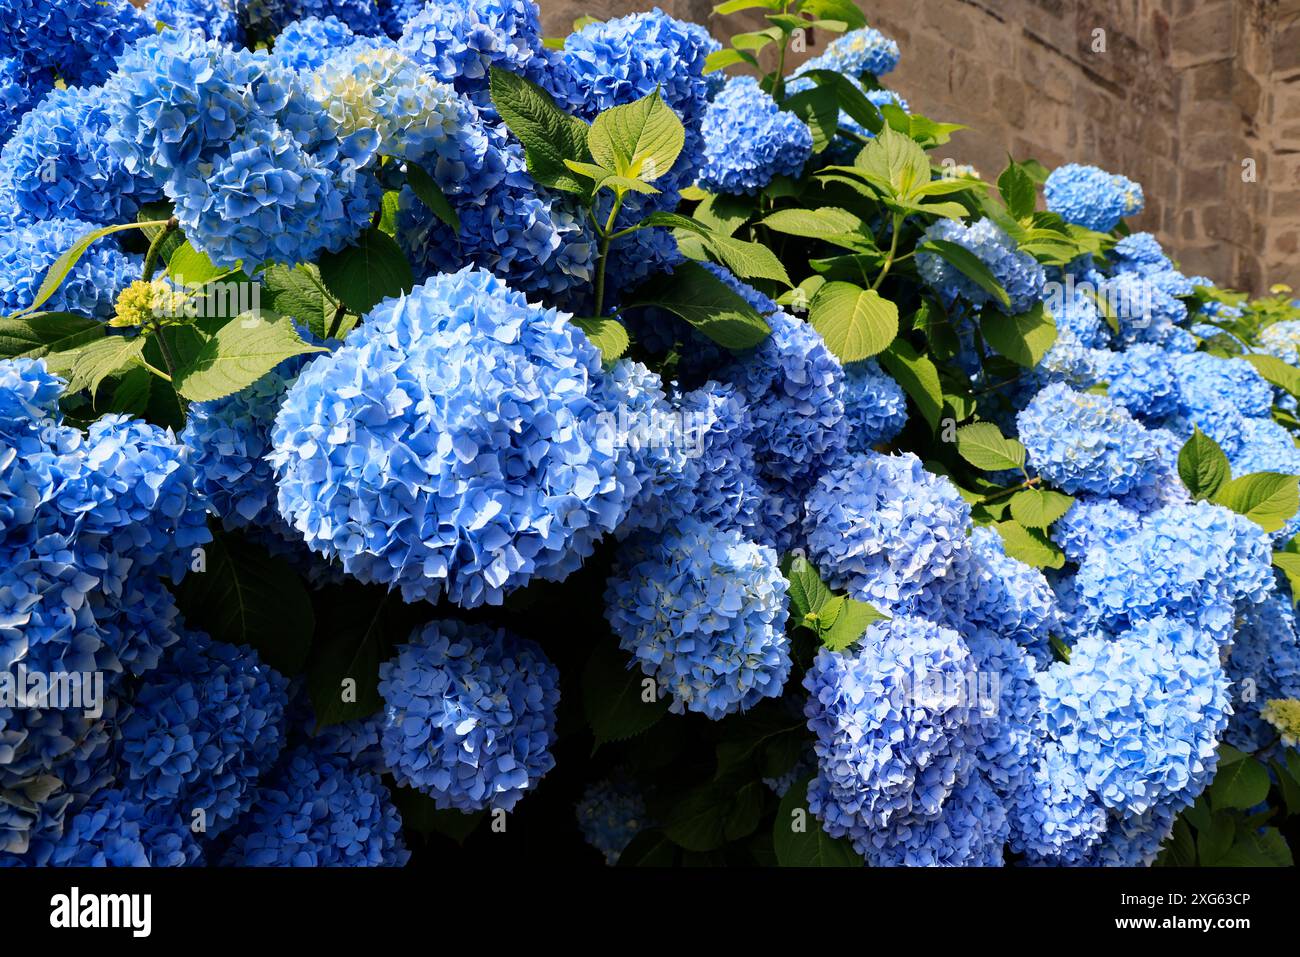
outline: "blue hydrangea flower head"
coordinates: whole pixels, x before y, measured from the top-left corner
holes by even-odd
[[[1010,305],[1004,310],[1013,315],[1025,312],[1044,297],[1045,272],[1033,257],[1019,250],[1015,242],[990,219],[982,219],[969,226],[954,220],[940,219],[925,231],[926,240],[937,239],[955,243],[979,258],[1008,293]],[[996,308],[1002,308],[993,296],[937,254],[920,251],[916,257],[916,265],[922,279],[949,304],[962,300],[976,306],[994,304]]]
[[[716,193],[751,194],[766,186],[777,176],[798,177],[812,150],[812,132],[795,114],[780,110],[775,100],[760,88],[755,77],[739,76],[730,79],[710,105],[700,128],[705,142],[703,163],[697,183],[704,189]]]
[[[1111,232],[1124,217],[1136,215],[1144,208],[1144,197],[1141,185],[1120,175],[1108,173],[1096,167],[1076,164],[1067,164],[1056,169],[1049,176],[1044,186],[1044,193],[1048,209],[1062,216],[1067,222],[1100,232]]]
[[[846,445],[849,427],[844,415],[844,372],[837,358],[827,348],[820,334],[805,322],[778,311],[767,317],[773,333],[754,349],[740,356],[730,365],[719,372],[718,378],[735,384],[748,405],[753,428],[752,439],[761,472],[771,481],[797,485],[810,479],[835,460]]]
[[[1187,319],[1187,306],[1159,282],[1153,281],[1151,277],[1137,272],[1120,272],[1100,282],[1097,292],[1119,324],[1119,340],[1126,345],[1137,342],[1163,344],[1177,335],[1176,328]]]
[[[855,653],[837,653],[822,649],[802,682],[809,693],[804,713],[815,739],[818,772],[808,790],[809,808],[833,837],[849,836],[861,853],[867,853],[876,832],[935,819],[971,764],[981,736],[977,711],[973,710],[962,692],[975,680],[975,664],[968,648],[956,633],[919,618],[900,615],[871,625]]]
[[[150,0],[145,9],[145,16],[152,23],[162,24],[171,29],[198,31],[207,38],[236,46],[243,45],[243,31],[234,0]]]
[[[1257,335],[1257,343],[1259,350],[1265,354],[1274,356],[1294,366],[1300,366],[1300,320],[1285,320],[1266,327]]]
[[[537,645],[501,630],[449,620],[435,621],[416,631],[379,670],[379,692],[385,703],[385,723],[381,743],[387,763],[399,784],[414,787],[431,796],[438,807],[474,811],[490,808],[508,811],[554,766],[555,710],[559,700],[558,672]]]
[[[402,866],[410,859],[402,838],[402,820],[380,775],[371,769],[356,769],[345,759],[304,744],[285,757],[270,776],[259,785],[247,813],[241,818],[223,862],[225,866],[349,867]]]
[[[791,665],[785,628],[787,584],[773,549],[747,541],[738,531],[721,529],[687,517],[657,533],[645,532],[629,538],[621,548],[605,593],[606,616],[623,649],[633,654],[643,673],[655,679],[662,694],[672,695],[672,712],[695,711],[715,720],[781,693]]]
[[[0,313],[8,314],[31,306],[50,267],[81,238],[96,228],[93,224],[73,219],[59,218],[0,230]],[[140,257],[122,252],[111,236],[99,239],[85,252],[57,290],[42,306],[42,310],[72,312],[103,320],[111,318],[118,295],[140,274]]]
[[[1185,806],[1183,802],[1166,802],[1157,805],[1141,815],[1131,815],[1112,811],[1107,814],[1107,827],[1100,839],[1085,849],[1078,862],[1081,867],[1150,867],[1154,862],[1162,846],[1172,832],[1179,811]]]
[[[1288,592],[1280,587],[1263,602],[1246,613],[1242,625],[1236,633],[1224,668],[1233,683],[1234,709],[1225,738],[1234,747],[1250,753],[1266,749],[1277,740],[1277,731],[1261,717],[1260,711],[1267,701],[1274,699],[1300,698],[1300,647],[1293,608]]]
[[[1223,507],[1206,502],[1162,507],[1145,517],[1140,530],[1107,547],[1089,550],[1076,579],[1080,619],[1114,633],[1161,615],[1189,622],[1223,645],[1232,639],[1238,608],[1243,611],[1265,599],[1273,583],[1270,567],[1271,542],[1268,534],[1250,520]]]
[[[1105,380],[1112,363],[1114,354],[1107,350],[1086,346],[1069,331],[1058,329],[1058,336],[1035,370],[1029,386],[1058,382],[1065,383],[1078,390],[1088,390]]]
[[[1062,383],[1053,383],[1042,389],[1016,418],[1020,441],[1026,446],[1028,463],[1043,477],[1067,492],[1088,492],[1105,495],[1120,495],[1153,481],[1163,456],[1155,438],[1124,407],[1107,396],[1079,392]]]
[[[357,35],[344,23],[336,17],[331,16],[323,18],[311,17],[291,22],[276,36],[271,58],[277,63],[299,72],[314,71],[326,65],[332,57],[338,55],[358,40]]]
[[[1002,867],[1009,830],[1008,815],[1001,799],[982,774],[973,771],[945,800],[938,816],[932,820],[904,823],[872,835],[865,852],[868,863],[874,867]]]
[[[1054,596],[1043,572],[1007,555],[1000,535],[990,527],[976,527],[970,533],[970,546],[974,561],[966,571],[966,595],[960,603],[959,621],[954,623],[955,628],[969,638],[972,631],[989,633],[1012,639],[1024,646],[1045,645],[1057,615]]]
[[[340,349],[309,364],[290,390],[275,425],[270,460],[278,475],[280,512],[317,552],[342,559],[345,570],[362,580],[400,587],[408,600],[446,596],[465,607],[501,602],[506,592],[536,578],[561,580],[578,567],[600,537],[618,526],[629,504],[633,463],[616,448],[602,420],[598,391],[602,375],[599,353],[566,314],[532,305],[490,273],[468,269],[431,278],[406,296],[380,303]]]
[[[172,648],[161,666],[147,676],[137,693],[131,713],[122,724],[119,748],[122,786],[131,796],[176,809],[187,822],[196,810],[203,810],[207,836],[213,837],[229,827],[248,806],[257,779],[271,767],[284,744],[288,681],[261,661],[253,650],[212,640],[195,631]]]
[[[1010,845],[1012,850],[1025,854],[1028,864],[1077,863],[1083,852],[1098,841],[1107,828],[1107,815],[1072,760],[1055,741],[1042,743],[1037,750],[1031,776],[1011,796],[1006,807],[1010,823]]]
[[[934,610],[947,590],[960,583],[970,558],[969,526],[971,510],[949,479],[926,472],[918,458],[909,452],[894,456],[868,453],[848,458],[820,478],[807,499],[804,527],[810,559],[830,584],[889,613],[911,609]]]
[[[25,862],[34,866],[77,867],[102,867],[185,866],[200,863],[202,850],[178,815],[161,813],[146,800],[121,788],[103,788],[95,793],[65,826],[60,836],[44,836],[34,843]]]
[[[1111,549],[1141,529],[1141,515],[1110,498],[1079,498],[1052,527],[1052,537],[1071,562],[1081,564],[1093,549]]]
[[[1161,347],[1150,344],[1135,344],[1114,354],[1106,371],[1108,385],[1107,394],[1134,415],[1146,421],[1157,421],[1177,414],[1181,406],[1182,393],[1178,386],[1170,357]]]
[[[1230,457],[1240,449],[1244,417],[1265,418],[1270,415],[1273,403],[1273,389],[1251,363],[1238,357],[1225,358],[1202,352],[1173,356],[1173,367],[1187,423],[1198,427],[1217,442]]]
[[[154,31],[147,17],[127,0],[67,0],[53,4],[47,0],[5,0],[5,30],[0,39],[0,57],[17,57],[34,70],[55,70],[71,86],[91,86],[103,82],[124,50],[135,40]]]
[[[129,173],[120,157],[109,149],[104,138],[110,122],[101,88],[54,90],[23,118],[0,153],[0,203],[11,205],[20,220],[76,219],[101,226],[133,221],[140,205],[162,196],[150,179]]]
[[[845,418],[848,424],[847,451],[853,455],[867,452],[877,445],[892,442],[902,430],[908,419],[906,394],[894,379],[882,371],[874,358],[849,364],[845,369],[843,394],[844,398]]]
[[[21,59],[11,56],[0,56],[0,144],[4,144],[23,116],[37,104],[53,87],[52,76],[48,70],[30,69]]]
[[[1163,272],[1174,269],[1172,261],[1165,255],[1163,248],[1154,235],[1148,232],[1137,232],[1121,238],[1116,244],[1111,254],[1116,269],[1149,272]]]
[[[823,53],[809,60],[796,71],[796,76],[814,70],[827,70],[847,75],[856,79],[868,73],[877,78],[891,72],[899,63],[900,51],[897,43],[871,27],[864,27],[843,34],[830,42]]]
[[[589,786],[576,806],[576,815],[579,827],[586,841],[604,856],[607,865],[613,866],[632,839],[650,824],[644,799],[638,790],[628,782],[606,779]]]
[[[1217,762],[1217,743],[1227,726],[1231,710],[1227,678],[1220,666],[1217,648],[1190,624],[1167,618],[1154,618],[1114,638],[1093,634],[1073,645],[1070,663],[1057,663],[1039,675],[1047,730],[1078,769],[1086,785],[1105,807],[1136,817],[1157,805],[1180,796],[1193,798],[1208,781]]]

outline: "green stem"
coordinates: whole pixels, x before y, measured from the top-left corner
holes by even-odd
[[[603,314],[606,267],[610,245],[615,237],[614,224],[623,202],[623,193],[617,191],[610,213],[604,226],[600,231],[601,241],[595,283],[595,314],[599,319]]]
[[[983,499],[981,504],[988,504],[1010,495],[1035,486],[1040,482],[1040,478],[1027,478],[1022,484],[993,493]]]
[[[890,246],[880,272],[870,287],[874,291],[879,288],[894,262],[898,244],[899,235],[903,218],[902,214],[894,213],[892,219],[892,233]]]
[[[151,242],[144,261],[142,279],[147,282],[151,280],[156,270],[162,242],[168,235],[178,227],[178,219],[173,216],[166,221]]]

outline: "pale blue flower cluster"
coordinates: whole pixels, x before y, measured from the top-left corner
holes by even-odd
[[[438,807],[470,812],[490,808],[508,811],[554,767],[555,710],[559,700],[558,672],[537,645],[498,629],[443,619],[420,628],[379,670],[379,692],[385,703],[385,722],[381,741],[385,758],[397,782],[431,795]]]
[[[101,88],[55,90],[23,118],[0,153],[0,204],[12,208],[17,222],[67,218],[97,225],[111,225],[134,220],[140,205],[161,198],[161,192],[148,177],[131,173],[104,140],[111,123]]]
[[[55,3],[44,0],[6,0],[4,30],[0,34],[0,57],[16,57],[32,71],[56,71],[69,85],[88,86],[103,82],[126,47],[135,40],[152,32],[152,23],[127,0],[65,0]]]
[[[237,46],[242,45],[244,38],[243,29],[234,0],[150,0],[144,11],[146,18],[151,22],[173,29],[197,31],[203,34],[206,38]]]
[[[1089,552],[1095,549],[1109,550],[1141,529],[1141,515],[1114,500],[1106,498],[1085,497],[1077,499],[1067,512],[1052,527],[1053,539],[1063,550],[1067,559],[1075,563],[1082,563]]]
[[[889,613],[932,613],[941,604],[944,593],[954,586],[970,556],[969,527],[970,509],[951,481],[926,471],[917,457],[909,452],[891,456],[870,452],[848,458],[822,475],[807,498],[804,532],[811,560],[833,588],[846,589],[850,595]]]
[[[579,828],[587,842],[603,855],[607,865],[613,866],[631,841],[649,825],[648,813],[643,796],[636,788],[624,781],[607,779],[595,783],[587,788],[575,809]]]
[[[345,135],[311,97],[301,75],[273,60],[268,53],[236,50],[187,31],[167,31],[134,44],[105,88],[109,144],[131,172],[146,171],[176,204],[176,213],[190,240],[217,264],[309,261],[325,250],[337,251],[362,230],[379,204],[379,185],[364,171],[374,157],[379,137],[369,128]]]
[[[1178,414],[1182,406],[1182,395],[1174,371],[1174,357],[1159,346],[1148,344],[1135,344],[1113,354],[1104,373],[1108,386],[1107,395],[1143,421],[1159,421]]]
[[[974,771],[947,797],[936,817],[902,823],[873,838],[865,848],[866,861],[873,867],[1001,867],[1010,828],[1006,807],[994,789],[980,773]]]
[[[619,526],[635,490],[631,461],[618,450],[600,418],[600,355],[566,314],[532,305],[490,273],[467,269],[433,277],[406,296],[380,303],[340,349],[309,364],[291,388],[275,424],[270,460],[278,473],[280,512],[315,551],[342,560],[344,569],[361,580],[399,586],[407,600],[448,598],[466,607],[501,602],[506,592],[537,578],[560,581],[579,566],[601,536]]]
[[[1140,214],[1145,205],[1141,185],[1120,175],[1108,173],[1096,167],[1076,164],[1068,164],[1057,168],[1049,175],[1044,186],[1044,193],[1048,209],[1058,214],[1068,222],[1101,232],[1111,232],[1123,218]]]
[[[403,866],[409,858],[401,833],[402,820],[381,777],[374,770],[358,769],[346,759],[305,744],[287,755],[257,788],[248,811],[242,817],[222,863],[226,866],[332,867]]]
[[[908,419],[906,394],[894,379],[882,371],[875,360],[868,359],[849,364],[844,371],[843,401],[848,428],[847,451],[852,454],[867,452],[877,445],[890,443],[900,434]]]
[[[1294,366],[1300,366],[1300,320],[1285,320],[1268,326],[1259,332],[1257,339],[1258,349],[1265,354],[1274,356]]]
[[[1154,482],[1164,460],[1158,439],[1129,414],[1124,407],[1107,396],[1079,392],[1062,383],[1054,383],[1042,389],[1016,417],[1020,440],[1026,447],[1028,464],[1042,476],[1067,492],[1088,492],[1104,495],[1121,495]]]
[[[1075,764],[1058,742],[1048,742],[1038,749],[1031,775],[1015,793],[1007,809],[1010,820],[1009,846],[1015,851],[1025,854],[1029,864],[1062,863],[1078,863],[1081,854],[1100,839],[1107,829],[1107,817],[1104,809],[1090,790]]]
[[[6,314],[31,307],[50,267],[81,238],[95,229],[93,224],[73,219],[60,218],[0,229],[0,314]],[[140,275],[140,257],[122,252],[111,236],[101,238],[90,246],[50,298],[42,306],[43,310],[72,312],[103,320],[111,319],[118,294]]]
[[[52,79],[48,71],[31,70],[18,58],[11,56],[0,56],[0,145],[4,144],[23,116],[37,104],[52,88]]]
[[[358,37],[347,25],[334,16],[322,18],[311,17],[295,21],[289,24],[276,36],[271,58],[277,63],[299,72],[312,72],[326,65],[331,59],[358,41]]]
[[[1043,298],[1045,279],[1043,267],[1031,256],[1019,250],[1014,240],[990,219],[982,219],[968,226],[956,220],[940,219],[926,230],[925,239],[951,242],[963,247],[982,262],[1007,293],[1010,301],[1004,311],[1013,315],[1025,312]],[[921,251],[916,254],[916,265],[922,279],[949,304],[961,300],[976,306],[992,305],[1000,309],[1004,308],[996,298],[936,253]]]
[[[1279,586],[1265,601],[1247,610],[1224,666],[1233,686],[1233,712],[1225,738],[1232,745],[1245,752],[1269,751],[1277,742],[1277,730],[1260,716],[1260,710],[1269,699],[1300,699],[1300,643],[1289,589]]]
[[[777,176],[798,177],[811,153],[813,144],[811,130],[794,113],[781,111],[774,99],[760,88],[755,77],[739,76],[731,79],[710,104],[701,126],[705,147],[697,185],[714,193],[750,194],[764,188]]]
[[[627,540],[621,548],[605,592],[605,614],[623,649],[633,654],[643,673],[655,679],[661,695],[672,695],[672,712],[694,711],[714,720],[780,694],[792,665],[785,630],[787,584],[772,549],[746,540],[740,532],[706,524],[685,516],[661,532],[643,532]]]
[[[859,79],[866,73],[878,78],[890,72],[899,64],[900,50],[897,43],[871,27],[865,27],[842,34],[830,42],[823,53],[805,62],[796,72],[796,76],[815,70],[826,70],[844,74]]]

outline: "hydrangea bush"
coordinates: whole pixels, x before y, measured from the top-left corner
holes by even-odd
[[[1181,272],[1170,251],[1125,222],[1144,208],[1142,185],[1094,166],[1013,161],[993,180],[933,158],[960,134],[880,84],[905,53],[847,0],[776,0],[766,30],[719,40],[658,10],[578,23],[566,38],[544,38],[533,0],[170,0],[0,4],[0,698],[0,865],[399,866],[550,832],[587,865],[755,863],[897,866],[1291,864],[1300,780],[1300,640],[1293,607],[1300,581],[1300,303],[1283,286],[1256,300]],[[812,26],[835,35],[817,57],[792,59]]]

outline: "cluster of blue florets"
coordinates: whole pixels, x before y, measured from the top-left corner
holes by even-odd
[[[1144,198],[1141,186],[1123,176],[1109,173],[1095,167],[1076,164],[1067,164],[1056,169],[1047,178],[1044,189],[1048,209],[1058,214],[1068,222],[1100,232],[1110,232],[1123,218],[1140,214],[1144,207]]]
[[[1043,298],[1045,278],[1043,267],[1029,255],[1018,250],[1014,241],[991,219],[983,219],[969,226],[954,220],[940,219],[926,231],[926,238],[954,243],[964,248],[979,259],[1007,293],[1010,302],[1004,306],[998,301],[996,308],[1003,308],[1010,314],[1022,314]],[[917,268],[923,280],[947,302],[962,301],[979,306],[995,302],[995,297],[938,254],[922,251],[917,254]]]
[[[735,77],[712,102],[704,119],[701,130],[705,143],[703,164],[697,181],[701,187],[714,193],[753,193],[766,186],[777,176],[798,176],[812,151],[812,134],[808,127],[792,113],[781,111],[774,99],[761,89],[754,77]]]

